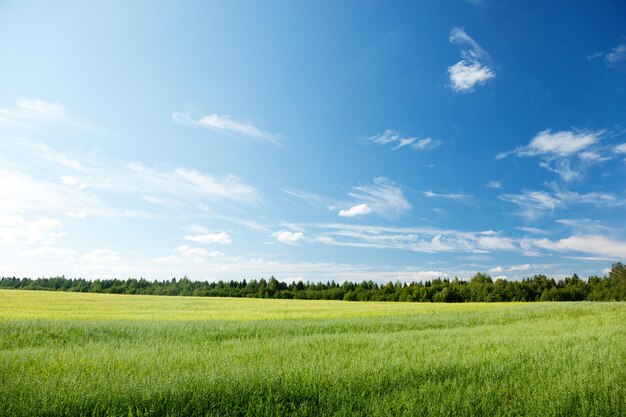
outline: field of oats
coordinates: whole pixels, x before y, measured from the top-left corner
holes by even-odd
[[[139,296],[6,290],[0,291],[0,415],[15,416],[89,415],[186,416],[270,415],[281,416],[365,415],[369,416],[464,415],[618,416],[626,410],[626,303],[557,303],[427,304]]]

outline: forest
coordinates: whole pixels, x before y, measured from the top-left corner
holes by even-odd
[[[212,282],[191,280],[186,277],[162,281],[130,278],[125,280],[117,279],[100,279],[92,280],[60,277],[31,279],[27,278],[6,277],[0,278],[0,289],[12,289],[127,294],[215,297],[236,297],[282,299],[302,299],[364,301],[441,302],[525,302],[548,301],[626,301],[626,266],[617,261],[605,277],[592,276],[585,281],[575,274],[562,280],[556,280],[543,275],[536,275],[518,281],[495,279],[486,274],[479,272],[469,280],[439,278],[429,281],[405,283],[397,282],[377,283],[373,281],[353,282],[282,282],[273,277],[268,279]]]

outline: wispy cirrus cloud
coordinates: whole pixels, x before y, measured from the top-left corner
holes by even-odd
[[[207,128],[225,134],[232,134],[246,137],[265,144],[280,145],[282,140],[280,135],[271,133],[264,130],[251,123],[238,121],[227,115],[222,115],[214,113],[194,119],[189,112],[184,113],[178,112],[174,112],[172,116],[173,121],[179,124],[195,127]]]
[[[528,220],[532,220],[546,213],[582,204],[598,207],[612,207],[625,205],[626,201],[611,193],[596,192],[580,193],[560,188],[554,183],[548,183],[549,191],[536,191],[526,190],[517,194],[504,194],[499,196],[500,200],[515,204],[521,208],[517,213]]]
[[[461,49],[462,60],[451,66],[447,70],[451,88],[456,92],[469,92],[473,91],[476,85],[483,85],[488,81],[496,76],[492,68],[485,64],[485,61],[489,60],[489,56],[483,48],[470,36],[462,28],[453,28],[450,34],[449,39],[450,43],[458,45]]]
[[[549,233],[545,230],[539,228],[526,226],[518,226],[520,227],[516,227],[516,229],[529,233],[537,235],[544,235]]]
[[[611,51],[604,56],[606,62],[610,64],[617,64],[626,63],[626,43],[621,43],[613,48]]]
[[[94,124],[85,120],[73,116],[67,112],[63,105],[57,102],[53,102],[40,99],[33,99],[21,98],[16,101],[14,106],[0,108],[0,126],[7,128],[36,129],[43,125],[53,124],[62,125],[83,129],[96,130],[101,129]]]
[[[559,175],[564,181],[570,181],[579,177],[585,164],[599,163],[611,159],[611,157],[602,156],[599,145],[607,130],[570,130],[553,132],[548,129],[538,133],[526,146],[521,146],[513,150],[500,153],[496,155],[496,159],[504,159],[511,155],[519,157],[537,157],[541,158],[540,166]],[[576,165],[573,158],[577,158]],[[574,164],[579,168],[573,168]]]
[[[569,257],[577,253],[583,253],[595,256],[602,256],[611,259],[626,259],[626,241],[613,233],[598,234],[598,230],[577,230],[571,235],[555,240],[536,237],[510,237],[499,231],[464,231],[426,227],[393,227],[334,223],[326,224],[309,225],[309,229],[318,229],[318,236],[310,240],[326,245],[389,250],[398,250],[425,253],[458,253],[485,254],[499,252],[512,252],[527,256],[535,257],[546,251]],[[520,264],[502,268],[499,272],[525,271],[533,268],[532,264]],[[544,233],[538,229],[533,231],[535,235]]]
[[[357,215],[362,215],[374,213],[387,218],[396,218],[407,213],[412,209],[412,205],[405,199],[402,189],[395,184],[392,180],[384,177],[378,177],[373,179],[372,184],[354,186],[349,194],[353,201],[352,203],[348,203],[348,207],[339,211],[337,214],[343,217],[353,217]]]
[[[423,195],[428,198],[440,198],[452,200],[466,200],[472,198],[473,196],[468,194],[458,193],[438,193],[431,191],[433,190],[430,190],[423,192]]]
[[[263,204],[263,197],[254,187],[232,174],[218,177],[194,169],[183,167],[152,168],[137,162],[105,162],[93,156],[77,155],[68,156],[46,145],[20,140],[12,141],[7,137],[7,142],[0,143],[0,149],[6,150],[8,156],[15,154],[26,157],[35,163],[27,165],[17,164],[0,156],[0,191],[7,201],[0,210],[9,213],[21,214],[26,212],[65,215],[72,218],[101,217],[151,217],[150,213],[136,211],[139,202],[148,202],[160,213],[181,213],[191,208],[195,210],[200,203],[223,207],[246,206],[259,206]],[[45,176],[38,170],[45,166]]]
[[[285,189],[282,190],[289,195],[297,198],[313,206],[323,207],[326,209],[336,212],[338,216],[346,218],[351,218],[364,216],[374,214],[391,219],[404,215],[412,209],[412,205],[407,201],[402,190],[396,183],[389,179],[384,177],[377,177],[369,184],[353,186],[348,194],[348,199],[331,198],[308,192]]]
[[[283,188],[283,192],[289,195],[305,202],[312,205],[324,205],[331,204],[329,199],[323,196],[316,194],[299,190],[295,190]]]
[[[495,181],[491,181],[486,184],[486,187],[494,189],[499,189],[503,188],[503,181],[501,180],[493,180]]]
[[[423,151],[427,151],[436,148],[442,144],[441,140],[428,137],[422,138],[408,136],[404,135],[397,131],[392,129],[388,129],[381,133],[370,137],[365,140],[368,142],[383,145],[390,145],[393,152],[394,151],[406,147],[414,150]]]
[[[464,232],[426,227],[392,227],[337,224],[323,224],[315,226],[323,231],[315,241],[329,245],[381,249],[393,249],[427,253],[443,253],[447,252],[474,253],[488,253],[494,251],[511,251],[522,250],[515,240],[493,231],[471,232]]]
[[[495,159],[503,159],[510,155],[514,155],[519,157],[532,156],[561,157],[565,157],[573,155],[587,149],[598,142],[605,131],[604,130],[594,131],[580,131],[574,130],[553,132],[548,129],[538,133],[530,142],[528,145],[514,149],[515,150],[499,153]]]

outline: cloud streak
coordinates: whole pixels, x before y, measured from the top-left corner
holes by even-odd
[[[38,126],[47,125],[62,125],[87,130],[100,130],[100,128],[92,123],[70,115],[60,103],[53,102],[40,99],[33,99],[21,98],[15,101],[15,106],[11,107],[0,108],[0,126],[11,128],[32,129]]]
[[[234,119],[227,115],[221,115],[215,113],[203,116],[197,119],[192,118],[189,112],[185,113],[175,112],[172,116],[173,121],[179,124],[195,127],[200,127],[210,129],[216,132],[224,134],[230,134],[247,137],[261,143],[276,145],[281,145],[281,136],[266,131],[250,123],[241,122]]]
[[[423,193],[424,196],[430,198],[440,198],[452,200],[466,200],[472,198],[473,196],[468,194],[456,193],[436,193],[431,190],[428,190]]]
[[[518,214],[527,219],[532,220],[548,212],[552,212],[557,209],[563,209],[581,204],[599,207],[616,207],[626,204],[624,200],[619,198],[611,193],[592,192],[586,193],[580,193],[560,188],[554,183],[547,184],[551,191],[537,191],[525,190],[521,193],[517,194],[504,194],[499,196],[499,199],[516,205],[520,207]]]
[[[605,59],[607,63],[612,64],[617,64],[621,63],[626,62],[626,44],[622,43],[613,48],[610,52],[605,55]]]
[[[414,137],[406,136],[395,130],[391,129],[387,129],[382,133],[367,138],[366,142],[384,145],[390,145],[393,152],[404,147],[419,151],[428,151],[441,145],[443,141],[429,137],[418,139],[420,138]]]
[[[92,157],[76,156],[69,158],[47,146],[30,142],[16,141],[13,148],[7,147],[13,152],[22,150],[33,164],[26,166],[16,164],[0,157],[3,166],[0,170],[0,192],[7,201],[2,208],[3,212],[20,214],[26,212],[65,215],[76,218],[84,218],[88,216],[105,217],[151,217],[150,213],[137,211],[134,207],[140,202],[147,202],[162,213],[165,207],[170,214],[196,210],[199,204],[224,207],[245,206],[257,207],[263,204],[263,197],[256,189],[241,179],[231,174],[219,178],[197,170],[183,167],[165,168],[151,168],[137,162],[106,163]],[[58,173],[58,176],[42,175],[29,167],[45,166],[47,173]]]

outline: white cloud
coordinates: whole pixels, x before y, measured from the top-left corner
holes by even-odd
[[[215,243],[223,245],[227,245],[232,242],[231,238],[227,233],[223,232],[218,232],[220,233],[185,236],[185,240],[188,240],[193,242],[200,243],[208,244]]]
[[[405,228],[351,225],[344,224],[324,224],[317,227],[327,230],[321,236],[314,240],[327,245],[383,249],[394,249],[426,253],[454,252],[485,253],[493,251],[522,251],[516,241],[493,231],[473,232],[461,232],[453,230],[443,230],[431,228]]]
[[[592,234],[568,237],[557,241],[541,238],[512,238],[495,231],[468,232],[422,227],[390,227],[342,224],[317,224],[308,227],[324,230],[318,237],[310,240],[327,245],[388,250],[399,250],[423,253],[463,253],[484,254],[498,252],[515,252],[528,256],[539,256],[538,249],[561,253],[568,256],[571,251],[588,253],[593,255],[610,256],[614,259],[626,259],[626,242],[607,237]],[[506,267],[498,266],[488,272],[496,273],[505,271],[512,272],[528,271],[534,268],[544,270],[548,267],[529,264],[519,264]]]
[[[91,123],[69,115],[61,104],[40,99],[33,99],[19,98],[16,102],[14,107],[10,107],[0,108],[0,124],[6,127],[31,129],[35,127],[50,124],[65,125],[77,128],[96,130],[100,128]]]
[[[481,249],[489,251],[516,251],[516,244],[514,240],[510,238],[498,236],[481,236],[476,238],[476,242]]]
[[[372,185],[361,185],[352,187],[354,191],[350,192],[349,196],[356,200],[355,206],[362,206],[362,208],[356,210],[367,211],[363,204],[372,212],[388,218],[395,218],[405,214],[412,209],[411,205],[405,198],[401,189],[392,181],[384,177],[378,177],[373,179]]]
[[[191,247],[187,245],[181,245],[175,249],[179,254],[181,256],[185,258],[202,258],[207,257],[211,258],[224,256],[223,252],[217,251],[209,251],[203,248]]]
[[[534,227],[516,227],[516,229],[530,233],[540,235],[544,235],[548,233],[545,230]]]
[[[429,198],[441,198],[455,200],[463,200],[467,199],[472,198],[472,195],[465,194],[459,193],[436,193],[430,190],[423,192],[423,195]]]
[[[117,262],[120,259],[119,252],[114,250],[104,249],[96,249],[82,255],[81,259],[87,263],[98,264],[105,264]]]
[[[564,225],[574,230],[576,234],[596,234],[603,235],[607,236],[612,234],[615,230],[615,228],[609,227],[596,220],[585,218],[580,219],[561,219],[555,220],[556,223]]]
[[[217,251],[210,251],[203,248],[193,247],[186,245],[181,245],[175,248],[176,255],[172,255],[153,258],[152,261],[161,265],[175,265],[177,269],[175,273],[180,273],[180,266],[189,267],[189,261],[193,264],[204,264],[208,261],[213,261],[217,259],[222,259],[226,256],[223,252]]]
[[[297,242],[304,238],[304,234],[301,232],[293,232],[282,230],[273,234],[277,241],[287,244],[293,245],[298,244]]]
[[[134,166],[133,171],[140,173],[146,182],[152,181],[159,182],[165,186],[174,186],[178,185],[185,189],[202,196],[216,197],[249,204],[258,204],[261,200],[259,193],[252,187],[246,184],[240,179],[231,174],[221,178],[208,175],[192,169],[178,168],[168,173],[162,173],[142,167],[138,168]],[[168,181],[168,178],[173,178],[179,181]]]
[[[414,282],[422,282],[428,280],[433,280],[439,278],[444,278],[449,276],[448,274],[442,271],[430,270],[423,271],[406,271],[400,272],[395,276],[388,280],[391,281],[398,281],[407,283]]]
[[[336,212],[340,217],[352,217],[366,215],[372,213],[388,218],[395,218],[404,214],[411,210],[412,206],[405,198],[402,189],[392,181],[384,177],[378,177],[373,179],[371,184],[354,186],[349,193],[350,200],[339,201],[318,195],[300,191],[294,191],[283,189],[286,193],[302,200],[314,206],[323,206],[329,210]]]
[[[54,103],[45,101],[40,99],[33,99],[35,100],[21,98],[23,99],[18,99],[16,104],[18,108],[26,111],[31,112],[45,116],[65,116],[65,112],[63,106],[58,103]]]
[[[46,145],[4,136],[0,141],[0,193],[3,197],[2,211],[6,213],[38,215],[42,217],[65,216],[74,218],[107,217],[155,219],[201,212],[204,217],[222,218],[227,221],[236,220],[233,216],[221,216],[213,210],[228,209],[230,213],[240,210],[242,206],[262,206],[264,197],[253,187],[232,174],[219,177],[184,167],[168,167],[150,168],[139,163],[105,162],[90,155],[75,155],[70,158]],[[29,164],[17,163],[21,160],[29,160]]]
[[[548,211],[552,211],[558,208],[565,208],[581,204],[591,205],[597,207],[623,206],[626,202],[609,193],[591,192],[582,194],[559,188],[553,182],[547,184],[552,190],[552,192],[540,191],[528,191],[526,190],[519,194],[504,194],[499,196],[499,199],[518,205],[522,210],[517,213],[530,220],[531,220]]]
[[[495,189],[499,189],[503,188],[503,181],[501,180],[493,180],[495,181],[491,181],[485,185],[489,188]]]
[[[397,131],[390,129],[386,129],[383,133],[373,136],[368,139],[371,142],[380,144],[399,143],[403,140],[407,141],[408,140],[412,141],[416,138],[402,138],[401,134]]]
[[[503,268],[500,266],[496,266],[498,267],[494,267],[488,270],[489,273],[499,273],[503,271]]]
[[[212,114],[203,116],[196,120],[191,117],[189,113],[182,113],[176,112],[172,114],[172,119],[177,123],[190,126],[195,126],[208,128],[223,133],[229,133],[248,137],[257,141],[277,145],[282,141],[280,136],[263,130],[250,123],[246,123],[235,120],[226,115]]]
[[[602,236],[594,235],[582,235],[578,236],[573,236],[555,241],[544,239],[537,240],[533,243],[540,248],[560,252],[574,251],[609,257],[613,257],[617,260],[622,259],[626,259],[626,242],[616,240]]]
[[[88,214],[83,212],[64,212],[65,216],[72,218],[80,219],[84,219],[88,217]]]
[[[98,216],[109,215],[112,211],[111,207],[92,194],[86,194],[73,187],[65,187],[57,182],[51,182],[31,176],[20,171],[19,167],[10,167],[6,170],[0,168],[0,192],[4,200],[2,210],[9,213],[23,213],[28,212],[32,213],[59,214],[79,212]]]
[[[59,257],[63,256],[65,260],[66,259],[77,254],[74,250],[62,248],[58,248],[53,246],[46,246],[28,250],[21,253],[28,257],[37,257],[46,256]]]
[[[570,156],[576,154],[585,150],[599,142],[605,131],[564,131],[552,132],[548,129],[540,132],[535,136],[527,146],[519,147],[512,151],[503,152],[497,155],[495,159],[503,159],[510,155],[515,155],[519,157],[532,156],[544,156],[549,158]]]
[[[472,92],[475,85],[484,85],[489,80],[495,77],[495,73],[488,67],[478,62],[462,60],[448,68],[448,74],[452,89],[457,92]]]
[[[36,244],[51,243],[62,235],[61,231],[62,223],[55,219],[46,217],[35,220],[28,220],[19,215],[0,214],[0,244],[10,245],[25,244]]]
[[[60,179],[61,180],[63,184],[70,185],[78,185],[78,178],[73,176],[61,176]]]
[[[429,137],[420,139],[416,137],[406,137],[396,130],[388,129],[381,133],[370,137],[366,140],[371,143],[375,143],[383,145],[393,144],[392,151],[405,147],[409,147],[412,149],[420,151],[427,151],[435,148],[441,145],[442,141],[437,139],[433,139]]]
[[[579,158],[585,161],[596,162],[603,162],[612,159],[612,157],[603,157],[597,153],[592,151],[586,151],[578,154]]]
[[[354,217],[360,215],[365,215],[371,213],[372,211],[367,204],[366,205],[365,203],[354,206],[347,210],[340,210],[338,214],[339,216],[344,217]]]
[[[626,61],[626,44],[620,44],[613,48],[611,52],[607,53],[605,57],[606,61],[611,64],[615,64]]]
[[[463,59],[452,66],[448,67],[448,73],[450,85],[455,92],[468,92],[473,91],[475,85],[483,85],[489,80],[495,77],[495,72],[488,66],[483,61],[489,58],[487,53],[477,42],[462,29],[455,28],[451,31],[449,39],[450,43],[457,44],[462,48],[461,52]]]
[[[26,157],[30,157],[35,156],[45,161],[50,162],[60,167],[67,168],[74,171],[83,171],[84,167],[79,160],[66,153],[57,151],[43,143],[39,143],[13,137],[11,141],[6,141],[5,146],[8,145],[13,152],[22,150],[26,152]]]
[[[507,268],[507,271],[526,271],[532,268],[530,264],[524,264],[522,265],[514,265]]]
[[[521,155],[541,155],[545,154],[559,156],[568,156],[579,152],[598,142],[603,132],[602,131],[590,132],[585,132],[561,131],[553,133],[549,130],[545,130],[540,132],[532,139],[527,148]]]
[[[336,242],[334,238],[326,236],[318,236],[318,237],[314,239],[314,241],[325,244],[331,245]]]
[[[441,145],[441,140],[435,139],[433,139],[429,137],[423,139],[421,139],[416,142],[411,144],[412,149],[423,150],[428,150],[432,149]]]
[[[614,151],[615,153],[620,154],[626,154],[626,143],[625,143],[615,146]]]
[[[588,164],[602,162],[612,158],[600,156],[597,146],[605,133],[605,130],[591,131],[578,131],[574,130],[553,132],[549,130],[540,131],[527,145],[510,151],[502,152],[496,155],[496,159],[503,159],[511,155],[522,157],[528,157],[537,156],[543,159],[540,166],[558,174],[566,181],[570,181],[580,176],[580,172],[571,168],[571,158],[576,155],[580,160],[576,165],[580,166],[580,161],[584,162]]]
[[[318,204],[324,204],[326,200],[325,198],[316,194],[311,193],[302,191],[286,189],[284,187],[283,190],[287,194],[302,200],[308,203],[313,205]]]
[[[484,57],[488,57],[488,55],[480,45],[470,36],[461,28],[453,28],[450,33],[449,40],[450,43],[459,45],[462,49],[463,48],[461,52],[464,58],[469,59],[479,59]]]
[[[551,164],[546,162],[540,162],[539,166],[557,174],[565,181],[567,182],[571,181],[576,178],[580,177],[581,173],[572,169],[570,165],[569,160],[558,160],[555,164]]]

